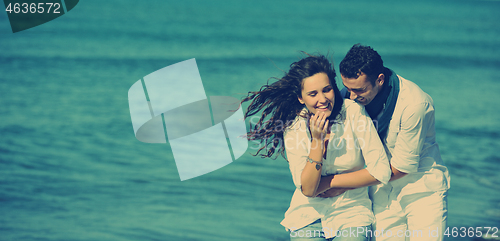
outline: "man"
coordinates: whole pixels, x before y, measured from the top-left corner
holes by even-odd
[[[370,47],[356,44],[349,51],[340,64],[340,71],[344,87],[343,91],[344,98],[349,98],[363,105],[374,122],[389,158],[393,172],[392,180],[386,185],[381,184],[370,187],[370,194],[373,204],[373,209],[376,219],[372,235],[372,240],[443,240],[443,232],[446,227],[447,211],[446,197],[449,186],[449,177],[447,169],[443,163],[435,137],[435,123],[433,102],[430,96],[424,92],[414,83],[403,78],[384,66],[381,56]]]

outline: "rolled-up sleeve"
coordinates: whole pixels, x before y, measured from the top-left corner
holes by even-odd
[[[284,133],[284,142],[287,158],[292,176],[293,181],[296,187],[299,188],[301,187],[301,175],[306,163],[307,158],[309,154],[310,143],[304,121],[299,121],[296,123]]]
[[[391,177],[391,171],[387,155],[384,147],[373,124],[372,120],[368,115],[363,107],[353,103],[353,110],[355,105],[357,108],[356,114],[352,116],[353,130],[357,141],[357,145],[361,150],[365,163],[367,171],[376,179],[382,183],[387,184]]]
[[[410,106],[408,106],[402,113],[400,130],[397,136],[393,152],[392,151],[391,165],[400,171],[406,173],[412,173],[418,171],[420,156],[425,140],[429,121],[427,120],[434,117],[434,109],[431,103],[425,102]]]

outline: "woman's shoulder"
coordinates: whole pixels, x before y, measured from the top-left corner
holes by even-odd
[[[364,112],[364,106],[352,100],[348,99],[344,99],[344,106],[347,116],[350,116],[355,114],[359,114],[363,112]]]
[[[300,114],[301,115],[296,116],[294,120],[292,120],[292,123],[286,128],[285,133],[289,131],[293,131],[304,130],[306,129],[306,119],[307,118],[303,117],[307,112],[307,110],[305,109],[303,109]]]
[[[359,108],[361,105],[358,103],[350,99],[344,99],[344,105],[346,109],[349,108]]]

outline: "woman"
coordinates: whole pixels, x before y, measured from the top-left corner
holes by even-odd
[[[284,219],[281,223],[290,233],[291,240],[368,240],[372,233],[371,224],[374,220],[366,187],[382,182],[387,183],[392,175],[385,151],[371,120],[362,106],[350,100],[342,99],[335,81],[336,74],[326,57],[320,55],[307,57],[292,64],[287,74],[276,82],[262,87],[260,91],[252,92],[242,101],[251,101],[244,118],[252,116],[262,111],[262,115],[256,125],[251,126],[247,136],[248,140],[259,140],[263,146],[255,153],[264,157],[271,157],[276,154],[286,155],[296,189]],[[321,194],[326,192],[336,192],[341,195],[322,199]]]

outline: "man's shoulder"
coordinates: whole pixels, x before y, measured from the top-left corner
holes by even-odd
[[[433,105],[433,101],[431,97],[418,86],[417,84],[398,75],[399,80],[400,88],[397,101],[397,105],[401,105],[406,106],[413,105],[428,104]]]

